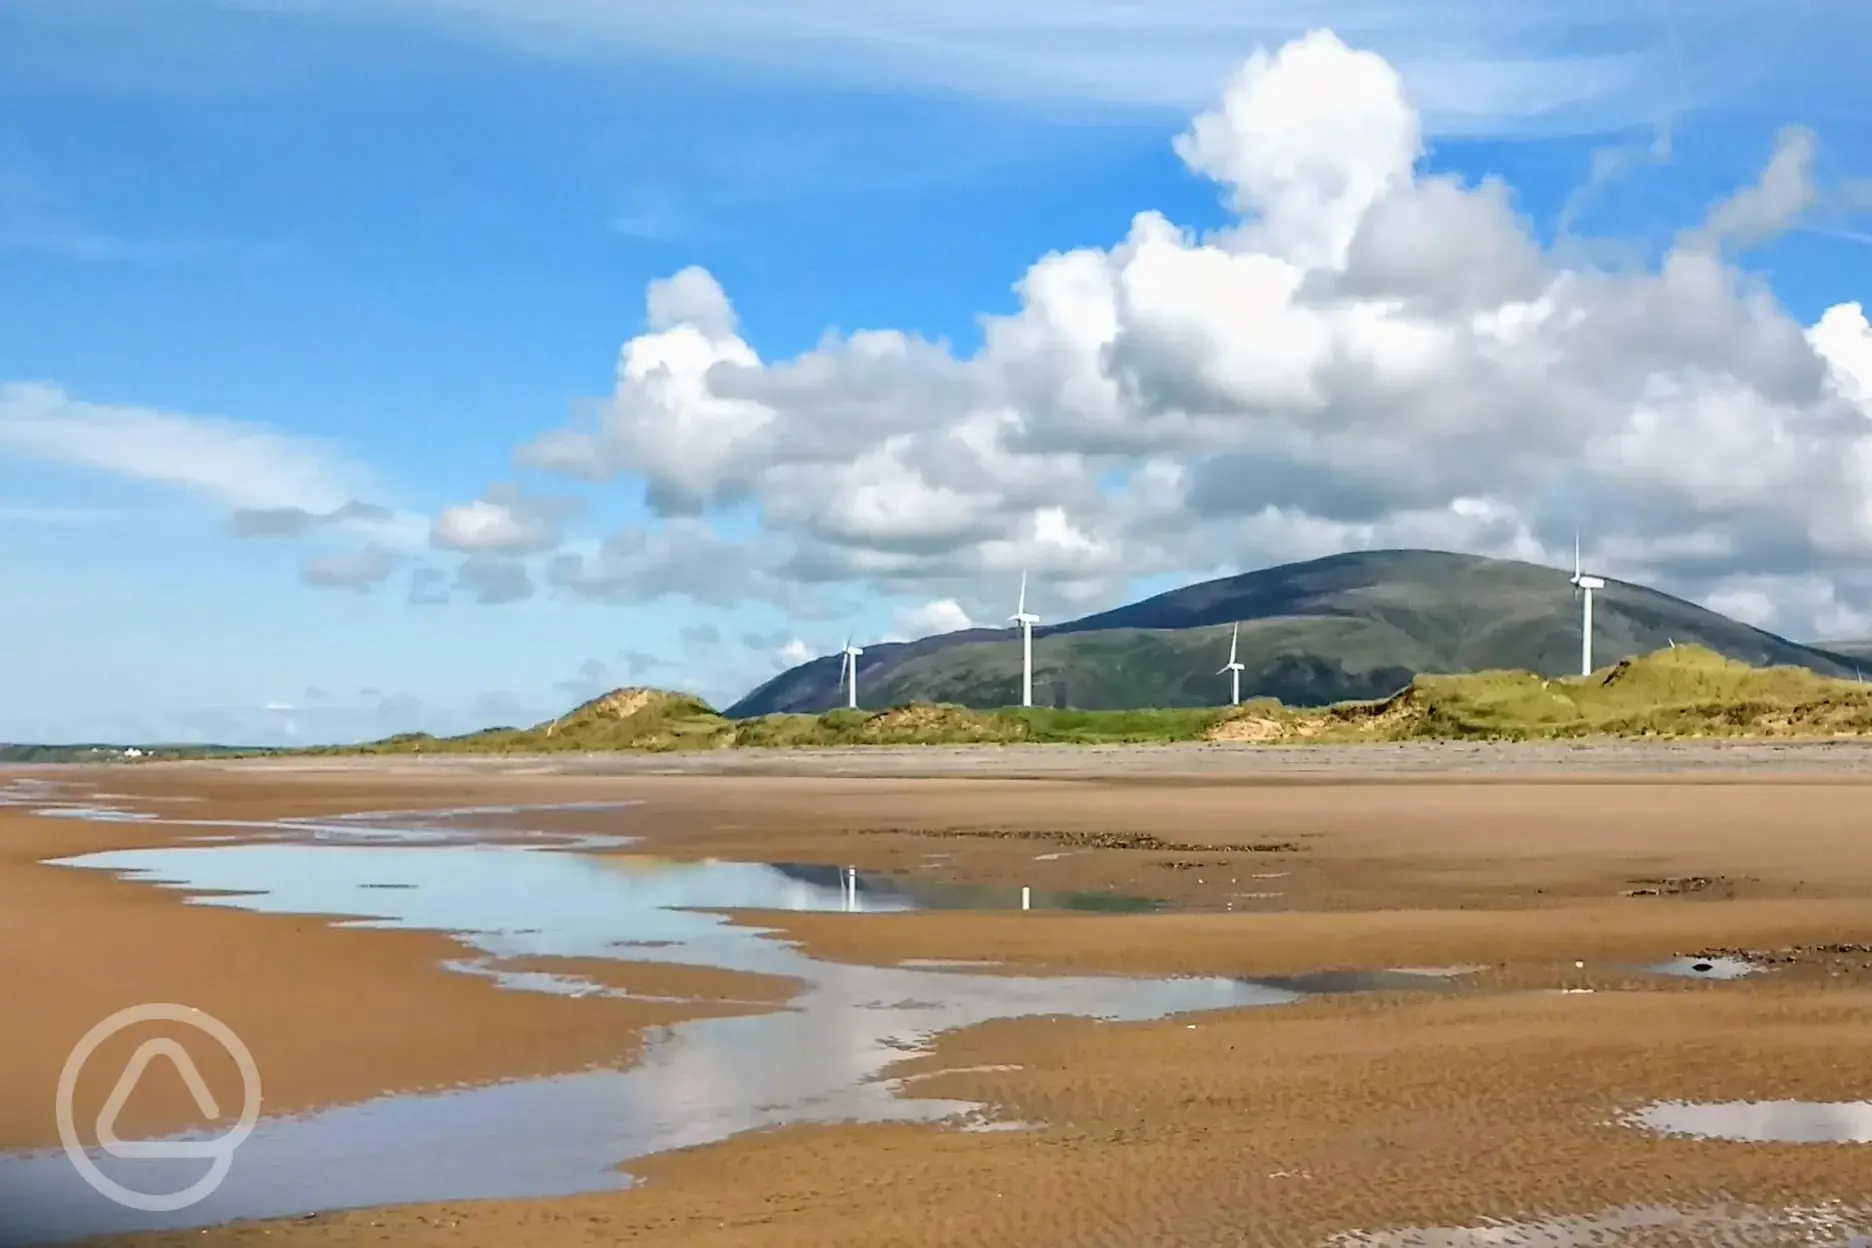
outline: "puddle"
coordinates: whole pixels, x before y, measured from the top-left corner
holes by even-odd
[[[1288,976],[1262,977],[1255,982],[1288,990],[1300,995],[1310,995],[1402,991],[1447,991],[1456,987],[1456,980],[1481,968],[1456,967],[1448,968],[1365,970],[1328,970]]]
[[[778,863],[765,867],[814,890],[812,894],[775,890],[776,905],[754,902],[692,903],[722,907],[809,910],[852,910],[869,913],[914,910],[1064,910],[1115,913],[1143,913],[1161,908],[1161,903],[1146,897],[1097,891],[1024,890],[1019,886],[989,885],[919,880],[906,876],[858,871],[855,877],[857,892],[847,904],[836,901],[843,881],[849,879],[849,868],[815,864]],[[746,868],[752,864],[709,862],[686,865],[710,868]],[[611,861],[632,862],[630,855],[616,855]]]
[[[32,813],[42,817],[70,818],[96,822],[156,822],[160,817],[152,813],[95,805],[61,805],[34,808]]]
[[[1872,1101],[1826,1103],[1791,1101],[1708,1103],[1667,1101],[1655,1103],[1625,1116],[1623,1124],[1666,1135],[1745,1142],[1816,1143],[1872,1143]]]
[[[1374,1232],[1351,1232],[1329,1238],[1327,1248],[1576,1248],[1580,1246],[1651,1243],[1692,1243],[1719,1248],[1732,1245],[1809,1245],[1833,1248],[1872,1248],[1872,1211],[1841,1205],[1772,1209],[1743,1205],[1714,1205],[1704,1207],[1628,1206],[1590,1214],[1556,1216],[1534,1220],[1492,1220],[1469,1227],[1422,1227]]]
[[[333,916],[357,926],[451,931],[468,947],[455,971],[487,975],[510,989],[559,993],[616,992],[575,976],[500,970],[508,959],[629,957],[636,961],[725,968],[796,979],[802,990],[787,1006],[766,1014],[690,1021],[652,1034],[637,1066],[432,1095],[394,1097],[292,1119],[266,1120],[241,1147],[227,1181],[204,1203],[175,1214],[133,1212],[111,1204],[85,1186],[62,1151],[0,1157],[0,1244],[10,1245],[331,1209],[453,1199],[538,1197],[627,1185],[618,1163],[743,1132],[797,1122],[915,1120],[986,1126],[980,1106],[900,1097],[883,1072],[892,1063],[923,1050],[933,1033],[999,1018],[1056,1015],[1139,1021],[1183,1012],[1289,1003],[1311,992],[1361,990],[1373,982],[1325,977],[1268,984],[1227,978],[1144,979],[989,975],[956,970],[821,963],[765,931],[733,923],[720,909],[838,910],[852,904],[838,869],[684,862],[556,852],[509,844],[312,844],[272,841],[95,854],[63,862],[69,868],[106,870],[188,892],[190,904]],[[201,1163],[97,1156],[104,1172],[141,1191],[176,1191],[199,1177]],[[910,908],[957,899],[953,887],[889,883],[868,890],[860,875],[860,904],[867,908]]]
[[[1753,963],[1733,957],[1681,957],[1636,968],[1644,972],[1675,977],[1717,980],[1734,980],[1753,974],[1763,969]]]

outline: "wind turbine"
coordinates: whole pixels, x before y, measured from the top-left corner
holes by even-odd
[[[1240,682],[1241,674],[1245,667],[1238,659],[1239,621],[1233,627],[1228,661],[1216,674],[1229,673],[1231,677],[1231,705],[1240,705]]]
[[[1606,586],[1602,578],[1583,574],[1581,563],[1579,536],[1576,529],[1575,554],[1575,571],[1569,582],[1576,588],[1576,597],[1582,602],[1582,666],[1581,675],[1588,676],[1593,672],[1592,646],[1593,592]]]
[[[840,686],[847,691],[847,706],[851,709],[858,709],[857,676],[857,658],[863,653],[863,649],[853,645],[849,634],[841,653],[842,657],[841,663]]]
[[[1009,620],[1021,630],[1023,647],[1022,707],[1032,707],[1032,682],[1033,674],[1032,631],[1033,625],[1039,622],[1039,617],[1026,611],[1025,598],[1027,583],[1027,573],[1023,571],[1021,579],[1017,611]]]

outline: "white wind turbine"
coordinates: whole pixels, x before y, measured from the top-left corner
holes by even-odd
[[[858,709],[857,674],[857,660],[864,650],[854,645],[849,634],[842,651],[840,685],[847,693],[847,706],[851,709]]]
[[[1017,611],[1009,620],[1021,630],[1023,646],[1022,707],[1032,707],[1032,682],[1033,674],[1032,631],[1033,625],[1039,622],[1039,617],[1027,611],[1025,601],[1027,582],[1027,573],[1023,571],[1021,579]]]
[[[1606,587],[1603,578],[1582,574],[1579,537],[1576,529],[1575,554],[1575,572],[1570,580],[1582,605],[1581,674],[1586,677],[1594,671],[1592,658],[1593,591]]]
[[[1239,621],[1233,627],[1228,661],[1216,674],[1229,673],[1231,677],[1231,705],[1240,705],[1240,684],[1241,674],[1245,667],[1238,659]]]

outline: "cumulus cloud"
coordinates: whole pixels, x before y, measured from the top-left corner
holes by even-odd
[[[678,518],[653,529],[634,525],[610,536],[594,553],[557,555],[548,565],[547,574],[552,584],[587,600],[646,603],[677,594],[716,607],[757,600],[778,601],[796,597],[791,587],[776,574],[785,551],[767,540],[729,541],[704,520]]]
[[[1052,614],[1110,602],[1140,576],[1207,575],[1353,548],[1424,545],[1564,563],[1578,523],[1599,572],[1744,605],[1743,589],[1769,596],[1774,626],[1797,633],[1869,603],[1847,572],[1872,554],[1872,334],[1858,305],[1841,305],[1806,328],[1724,256],[1792,225],[1816,198],[1814,136],[1784,131],[1757,181],[1714,205],[1653,267],[1597,271],[1544,248],[1498,179],[1471,184],[1421,168],[1424,126],[1394,65],[1319,31],[1249,60],[1174,144],[1190,171],[1214,181],[1239,219],[1206,237],[1143,210],[1115,246],[1049,253],[1018,279],[1013,313],[983,317],[983,345],[970,356],[893,329],[832,336],[795,359],[765,361],[739,333],[726,292],[695,267],[651,287],[646,331],[622,347],[614,390],[591,423],[547,432],[521,452],[527,464],[579,478],[641,483],[661,523],[619,534],[594,556],[557,561],[554,582],[589,597],[641,600],[673,593],[720,605],[843,584],[913,601],[952,602],[959,618],[998,619],[1022,569]],[[710,521],[727,508],[762,520],[758,539],[728,542]],[[1837,586],[1837,600],[1798,589],[1813,582]]]
[[[351,553],[318,555],[307,559],[300,569],[300,580],[313,587],[344,589],[367,592],[384,582],[396,568],[397,560],[393,553],[379,546],[368,546],[362,550]]]
[[[534,586],[531,575],[525,563],[518,559],[488,552],[479,552],[466,558],[456,571],[455,584],[481,604],[496,605],[522,601],[534,596]]]
[[[352,500],[328,512],[316,512],[300,507],[237,508],[229,514],[229,529],[235,536],[249,538],[290,538],[302,536],[323,525],[357,521],[367,524],[381,524],[394,520],[394,513],[386,507],[356,500]]]
[[[429,541],[435,548],[463,553],[516,556],[538,554],[560,545],[562,524],[578,512],[577,504],[571,500],[533,497],[513,486],[499,485],[490,488],[480,500],[443,509],[433,520]]]
[[[945,598],[899,609],[893,614],[892,633],[886,640],[914,640],[929,636],[959,631],[978,626],[963,607],[952,598]]]

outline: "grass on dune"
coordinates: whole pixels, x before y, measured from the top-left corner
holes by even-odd
[[[1539,739],[1598,735],[1622,737],[1809,736],[1855,735],[1872,730],[1872,686],[1825,677],[1800,667],[1754,668],[1700,647],[1682,646],[1618,663],[1589,676],[1547,679],[1521,672],[1486,672],[1460,676],[1422,676],[1397,696],[1380,702],[1343,705],[1293,717],[1290,733],[1297,738],[1464,739]]]
[[[1872,686],[1829,678],[1799,667],[1753,668],[1697,646],[1681,646],[1616,664],[1588,677],[1550,678],[1510,671],[1418,677],[1391,698],[1296,710],[1264,698],[1235,707],[1092,711],[1043,708],[972,709],[951,705],[913,704],[881,710],[839,709],[817,714],[777,714],[732,721],[691,695],[646,689],[618,690],[535,728],[499,728],[448,739],[412,733],[365,745],[317,751],[351,753],[534,753],[1023,743],[1098,744],[1216,741],[1286,744],[1414,740],[1510,740],[1585,737],[1836,736],[1872,732]]]

